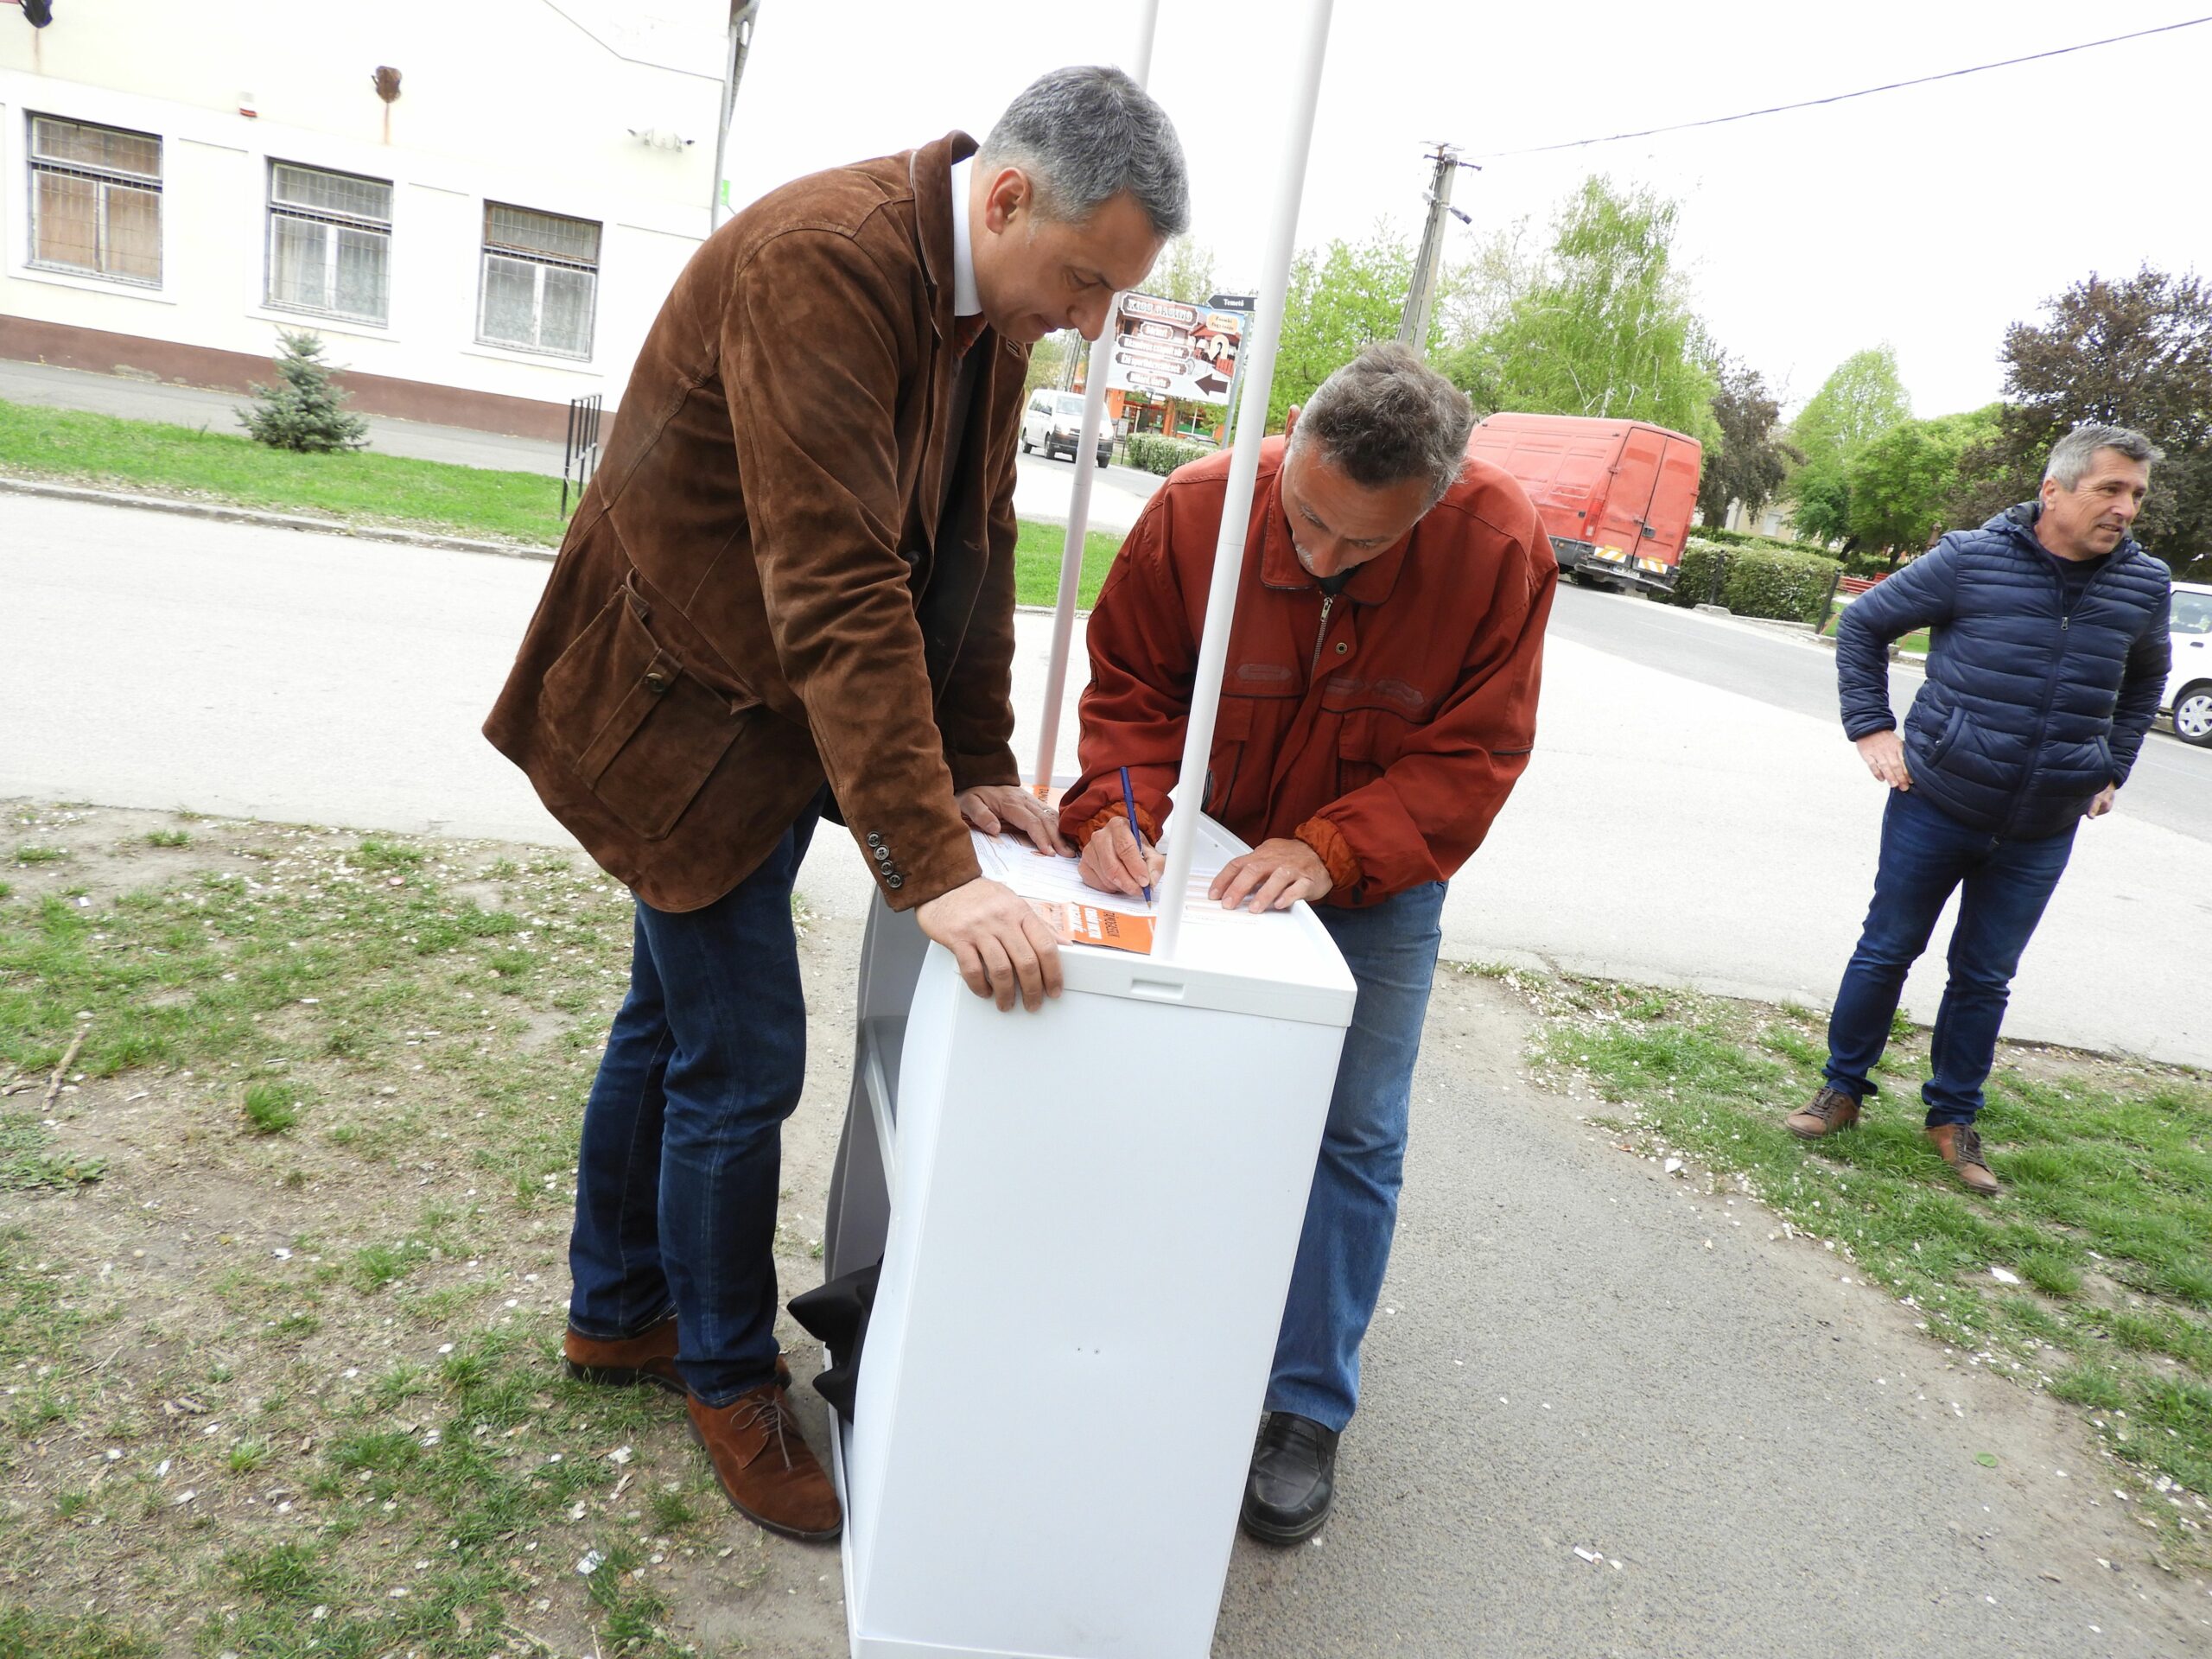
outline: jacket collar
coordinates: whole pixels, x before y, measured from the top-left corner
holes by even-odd
[[[939,321],[941,334],[949,333],[952,304],[954,220],[951,200],[950,168],[954,163],[976,153],[976,142],[958,130],[909,152],[909,176],[915,200],[917,236],[925,280],[932,296],[932,316]]]
[[[2035,534],[2035,526],[2040,516],[2041,504],[2037,499],[2017,504],[1993,517],[1984,524],[1984,530],[2009,534],[2018,544],[2042,556],[2051,556]],[[2131,536],[2126,536],[2107,560],[2107,570],[2126,563],[2145,550]]]
[[[1260,571],[1263,586],[1281,589],[1318,588],[1319,583],[1298,560],[1279,483],[1285,440],[1278,436],[1263,440],[1255,496],[1255,512],[1264,529]],[[1381,605],[1390,597],[1421,522],[1418,520],[1407,536],[1357,569],[1340,595],[1363,606]]]

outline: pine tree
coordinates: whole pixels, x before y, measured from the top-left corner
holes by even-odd
[[[276,448],[310,453],[325,453],[364,448],[367,442],[366,422],[344,409],[349,396],[335,385],[334,367],[322,360],[323,342],[312,333],[280,331],[281,350],[275,360],[281,383],[274,386],[251,385],[257,400],[251,409],[239,411],[241,420],[256,440]]]

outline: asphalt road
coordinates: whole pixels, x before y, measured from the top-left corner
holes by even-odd
[[[1687,679],[1830,722],[1838,721],[1834,652],[1813,642],[1755,627],[1717,626],[1709,619],[1643,599],[1563,585],[1549,633]],[[2152,730],[2123,793],[2121,808],[2126,814],[2201,840],[2212,840],[2212,749],[2191,748],[2164,729]],[[1901,722],[1924,680],[1917,668],[1898,662],[1891,668],[1891,702]]]
[[[565,839],[519,777],[477,734],[545,578],[544,563],[358,542],[343,537],[210,523],[139,510],[0,494],[0,793],[557,842]],[[1592,646],[1573,637],[1594,596],[1571,595],[1548,649],[1536,755],[1484,846],[1452,883],[1443,920],[1447,958],[1510,962],[1826,1005],[1849,955],[1872,885],[1882,797],[1826,712],[1817,716]],[[2202,840],[2136,815],[2122,809],[2082,829],[2071,866],[2024,962],[2007,1025],[2010,1034],[2212,1065],[2212,1017],[2200,992],[2212,917]],[[872,887],[843,836],[817,836],[801,885],[824,912],[859,917]],[[1051,618],[1027,613],[1017,625],[1015,753],[1031,764]],[[1773,646],[1734,625],[1617,601],[1636,620],[1696,630],[1708,658]],[[1907,983],[1907,1008],[1931,1022],[1942,992],[1942,960],[1932,951]],[[1055,770],[1071,768],[1079,667],[1071,680]],[[1828,671],[1824,654],[1802,653],[1788,672],[1804,679]]]

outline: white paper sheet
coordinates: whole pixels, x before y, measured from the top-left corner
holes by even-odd
[[[1004,883],[1024,898],[1114,910],[1126,914],[1155,918],[1159,912],[1159,893],[1149,904],[1139,895],[1106,893],[1083,882],[1077,858],[1041,854],[1026,837],[1001,835],[995,837],[971,829],[971,838],[984,875]],[[1185,912],[1186,925],[1262,919],[1247,911],[1229,911],[1207,895],[1211,882],[1227,860],[1203,842],[1196,853],[1188,886]]]

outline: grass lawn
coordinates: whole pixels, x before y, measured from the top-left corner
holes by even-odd
[[[327,515],[351,522],[398,526],[549,545],[557,543],[563,532],[560,480],[359,452],[314,456],[275,449],[219,426],[205,429],[0,402],[0,472],[200,498],[277,512]]]
[[[133,1659],[159,1654],[467,1659],[554,1651],[676,1659],[705,1617],[760,1592],[780,1605],[793,1559],[810,1586],[836,1558],[771,1543],[728,1510],[667,1396],[572,1383],[557,1365],[578,1119],[609,1011],[623,984],[632,921],[626,892],[559,856],[146,813],[16,810],[0,827],[0,1656]],[[803,1276],[806,1242],[780,1239],[785,1274]]]
[[[1928,630],[1921,628],[1895,641],[1897,649],[1905,652],[1924,656],[1929,649],[1929,637]],[[1833,635],[1836,620],[1848,606],[1845,602],[1832,601],[1828,620],[1818,632]]]
[[[1020,522],[1016,550],[1016,595],[1018,604],[1050,607],[1055,602],[1066,532],[1062,525],[1026,519]],[[1078,607],[1087,609],[1094,604],[1107,572],[1124,538],[1121,533],[1090,530],[1086,535],[1081,579],[1078,587]]]
[[[2212,1491],[2212,1078],[2200,1072],[2009,1044],[2001,1048],[1980,1128],[2005,1193],[1993,1201],[1968,1195],[1923,1140],[1917,1087],[1927,1074],[1927,1033],[1900,1019],[1859,1129],[1808,1146],[1789,1135],[1780,1121],[1816,1088],[1825,1055],[1824,1020],[1808,1012],[1622,985],[1505,975],[1535,996],[1548,1021],[1538,1063],[1550,1084],[1580,1081],[1619,1108],[1610,1122],[1649,1150],[1670,1152],[1744,1185],[1797,1229],[1826,1240],[1915,1312],[1929,1336],[1980,1365],[2078,1404],[2108,1453],[2137,1471],[2139,1515],[2196,1560],[2207,1558]]]
[[[0,472],[209,499],[271,511],[330,516],[349,523],[395,526],[552,546],[563,534],[560,480],[531,474],[394,457],[367,451],[315,456],[272,449],[233,431],[157,423],[0,402]],[[1017,545],[1017,601],[1024,605],[1053,603],[1065,531],[1055,524],[1023,520]],[[1091,604],[1122,537],[1094,531],[1088,535],[1079,603]]]

